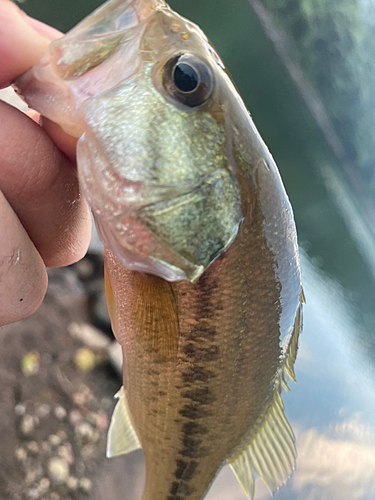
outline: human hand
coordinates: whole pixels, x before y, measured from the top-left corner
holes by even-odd
[[[87,205],[79,190],[74,157],[75,140],[65,135],[59,127],[47,121],[43,121],[43,127],[21,112],[0,100],[0,326],[17,321],[33,313],[43,300],[47,285],[46,267],[59,267],[71,264],[82,258],[88,247],[91,231],[91,219]],[[0,0],[0,88],[6,87],[18,76],[35,64],[46,51],[51,40],[62,35],[56,30],[27,16],[9,0]]]

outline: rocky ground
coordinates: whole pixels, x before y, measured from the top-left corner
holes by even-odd
[[[113,396],[120,386],[120,378],[109,363],[108,348],[113,341],[108,335],[109,327],[102,298],[102,262],[100,256],[90,255],[77,265],[66,269],[51,270],[49,274],[50,282],[48,292],[43,305],[31,318],[0,329],[0,500],[24,500],[28,499],[63,500],[67,499],[80,500],[91,498],[112,498],[108,489],[104,497],[100,492],[102,485],[109,480],[99,475],[109,466],[105,461],[106,433],[114,403]],[[99,325],[100,329],[92,326],[92,321]]]

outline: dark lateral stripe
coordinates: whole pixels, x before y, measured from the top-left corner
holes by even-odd
[[[177,480],[181,480],[188,481],[192,478],[196,469],[198,465],[198,461],[192,460],[188,461],[180,459],[177,459],[176,464],[175,477]]]
[[[182,397],[189,399],[195,403],[202,405],[207,405],[211,404],[216,400],[216,396],[212,393],[209,387],[205,387],[201,388],[192,388],[187,390],[182,393]]]
[[[194,491],[194,489],[190,487],[187,483],[182,481],[177,483],[177,481],[172,483],[170,489],[170,493],[175,500],[177,494],[182,496],[183,499],[185,495],[186,496],[191,495]]]
[[[214,321],[216,312],[220,304],[216,304],[213,298],[217,286],[214,280],[203,274],[198,283],[199,292],[194,303],[194,316],[193,327],[184,338],[185,343],[181,347],[182,354],[186,357],[188,362],[181,374],[181,380],[183,387],[180,394],[186,401],[179,413],[183,418],[181,425],[180,447],[174,473],[175,480],[171,485],[168,500],[185,500],[195,491],[192,486],[192,480],[199,472],[198,459],[207,455],[208,451],[204,445],[206,436],[209,432],[208,428],[198,420],[212,415],[209,407],[216,399],[208,384],[217,375],[204,364],[208,362],[213,362],[220,357],[220,347],[214,342],[217,335]]]
[[[198,434],[204,435],[208,433],[208,429],[202,425],[194,421],[188,421],[183,424],[182,428],[182,432],[187,435]]]
[[[206,361],[204,362],[212,361],[216,360],[220,354],[220,350],[218,345],[214,344],[207,347],[202,347],[196,342],[191,341],[185,344],[182,348],[182,352],[191,360],[195,362]]]
[[[182,373],[182,381],[186,384],[190,384],[196,382],[206,382],[210,379],[216,377],[215,373],[211,370],[205,368],[201,366],[193,365],[189,365]]]
[[[197,404],[192,403],[188,403],[183,406],[179,412],[180,415],[190,420],[193,420],[202,418],[212,416],[212,412],[204,407],[200,406],[195,405]]]

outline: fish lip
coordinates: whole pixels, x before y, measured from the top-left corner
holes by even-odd
[[[168,5],[162,0],[113,0],[102,5],[74,27],[61,38],[55,40],[51,43],[47,52],[36,65],[13,82],[13,86],[29,106],[39,111],[42,115],[59,124],[68,134],[78,138],[84,133],[85,129],[82,105],[88,99],[113,87],[124,77],[120,75],[116,76],[119,80],[114,82],[106,78],[108,86],[104,86],[98,94],[85,76],[91,77],[91,70],[71,78],[64,76],[64,57],[66,57],[65,66],[67,66],[69,76],[69,65],[74,63],[75,53],[86,44],[118,36],[133,42],[129,35],[139,27],[140,31],[137,35],[141,40],[142,26],[146,27],[148,21],[156,9],[165,10],[169,9]],[[101,67],[112,57],[107,57],[96,67]],[[53,109],[49,103],[55,102]]]

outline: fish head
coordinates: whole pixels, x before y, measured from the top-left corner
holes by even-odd
[[[238,97],[219,57],[201,30],[195,25],[175,13],[162,0],[111,0],[61,39],[53,42],[47,55],[30,73],[23,76],[18,85],[29,104],[79,138],[77,149],[78,170],[83,191],[89,202],[102,241],[128,269],[155,274],[170,281],[186,279],[194,282],[214,260],[226,251],[237,235],[243,216],[240,188],[230,138],[233,126],[232,115],[238,113]],[[239,105],[241,113],[248,113]]]

